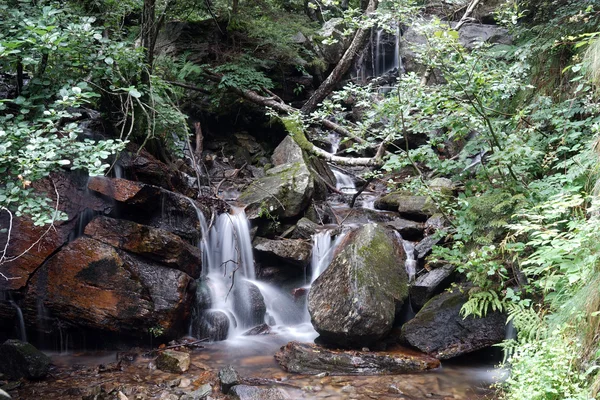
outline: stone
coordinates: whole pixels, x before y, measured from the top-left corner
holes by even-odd
[[[343,18],[331,18],[324,23],[322,27],[318,32],[320,40],[317,44],[325,61],[330,64],[337,64],[342,57],[350,39],[350,38],[342,33],[345,31]]]
[[[408,220],[400,218],[396,218],[393,220],[385,223],[386,226],[390,227],[400,233],[403,238],[407,240],[415,240],[423,237],[424,224],[419,222]]]
[[[391,193],[376,200],[374,206],[376,209],[392,211],[398,211],[402,217],[411,220],[422,222],[424,222],[437,211],[437,208],[432,200],[426,196],[416,196],[402,191]]]
[[[171,350],[165,350],[160,353],[156,360],[156,364],[157,368],[163,371],[173,373],[181,373],[185,372],[189,369],[191,360],[189,353]]]
[[[160,396],[159,399],[160,400],[179,400],[179,396],[176,395],[167,391],[163,391]]]
[[[129,400],[128,398],[123,392],[119,391],[117,394],[117,399],[120,400]]]
[[[202,255],[199,248],[186,242],[176,235],[165,230],[124,220],[118,220],[106,217],[100,217],[91,221],[85,228],[85,234],[99,241],[112,246],[179,270],[186,273],[194,278],[199,278],[202,266]]]
[[[231,388],[240,383],[240,379],[238,374],[234,367],[229,365],[219,370],[218,375],[218,379],[219,377],[221,391],[225,394],[227,394]]]
[[[506,315],[495,311],[489,312],[485,318],[478,318],[471,316],[464,318],[460,314],[460,309],[467,300],[467,294],[456,289],[452,292],[445,292],[434,297],[426,303],[413,319],[404,324],[401,331],[401,339],[406,343],[432,356],[442,360],[451,358],[475,351],[501,342],[505,336]]]
[[[241,335],[246,336],[264,335],[271,334],[271,329],[269,325],[267,324],[262,324],[254,327],[248,330]]]
[[[253,386],[245,385],[235,385],[229,392],[229,397],[233,400],[284,400],[291,398],[280,389],[278,388],[261,388]]]
[[[301,148],[297,145],[291,136],[287,135],[280,143],[275,149],[271,158],[272,163],[275,167],[287,164],[299,162],[304,162],[303,156]]]
[[[426,183],[430,189],[430,190],[434,191],[446,196],[452,196],[455,189],[455,186],[451,179],[445,178],[435,178]]]
[[[295,239],[273,240],[260,237],[256,237],[253,242],[254,249],[257,255],[262,258],[269,258],[304,267],[309,263],[311,258],[312,246],[302,239]]]
[[[249,219],[253,219],[269,215],[273,217],[290,218],[299,215],[309,204],[314,192],[314,181],[306,165],[302,160],[298,162],[283,164],[268,170],[265,177],[254,181],[243,191],[238,200],[246,205],[246,213]]]
[[[296,224],[296,226],[292,234],[292,237],[298,239],[311,239],[312,237],[320,227],[319,225],[313,222],[306,217],[302,217]]]
[[[417,260],[421,260],[428,256],[431,252],[434,246],[442,241],[442,237],[437,235],[432,235],[426,237],[418,243],[415,247],[415,253]]]
[[[429,299],[443,290],[451,283],[453,274],[455,269],[455,265],[447,264],[441,267],[433,269],[418,277],[410,289],[410,298],[413,306],[418,309],[422,308]]]
[[[228,316],[223,311],[210,309],[208,310],[204,310],[199,317],[194,320],[192,327],[192,336],[193,336],[199,339],[207,339],[210,341],[221,341],[226,339],[230,328],[230,322]]]
[[[24,312],[27,319],[35,320],[40,300],[53,316],[73,325],[137,336],[146,336],[150,329],[160,328],[166,335],[174,334],[182,328],[182,322],[189,318],[189,309],[195,288],[195,281],[188,275],[183,272],[157,264],[120,250],[89,237],[81,237],[66,245],[35,272],[28,286]]]
[[[393,232],[377,224],[367,224],[348,234],[340,245],[330,265],[313,283],[308,296],[308,307],[312,323],[322,340],[340,346],[356,346],[360,348],[377,342],[391,331],[395,316],[408,296],[408,278],[404,265],[406,256]]]
[[[186,388],[190,386],[192,382],[191,379],[186,378],[182,378],[178,386],[180,388]]]
[[[231,293],[234,297],[234,310],[237,316],[241,316],[241,319],[248,322],[250,327],[261,324],[265,322],[266,306],[264,299],[258,287],[254,284],[246,280],[237,280],[233,286]]]
[[[50,358],[30,344],[16,339],[9,339],[3,343],[0,347],[0,372],[12,379],[19,379],[24,377],[28,379],[36,380],[44,378],[48,374],[50,362]]]
[[[324,374],[331,375],[380,375],[406,373],[421,371],[438,368],[441,364],[438,360],[421,353],[400,347],[396,347],[381,352],[347,351],[330,349],[311,343],[291,342],[281,348],[275,357],[279,364],[288,372],[310,375]]]
[[[448,223],[446,219],[442,213],[438,213],[433,215],[425,222],[424,227],[425,231],[427,235],[431,235],[437,231],[446,227]]]
[[[212,386],[208,383],[201,386],[196,390],[186,394],[181,397],[180,400],[199,400],[206,399],[212,392]]]

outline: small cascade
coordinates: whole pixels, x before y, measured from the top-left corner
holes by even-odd
[[[267,311],[266,321],[271,325],[280,326],[289,326],[299,324],[303,322],[304,315],[304,308],[302,304],[296,303],[290,295],[282,291],[281,289],[267,283],[255,280],[247,280],[258,288],[263,296]]]
[[[395,232],[396,236],[398,240],[402,245],[405,253],[406,254],[405,269],[409,278],[409,283],[414,281],[416,277],[416,269],[417,261],[415,255],[415,243],[404,239],[398,232]]]
[[[313,235],[313,246],[311,264],[312,273],[310,283],[314,282],[319,275],[324,271],[331,261],[330,252],[331,254],[331,232],[325,229],[324,231],[318,232]]]
[[[343,173],[335,169],[332,170],[336,179],[336,189],[346,194],[352,194],[356,193],[356,187],[354,181],[350,176]]]
[[[375,76],[380,76],[387,71],[385,71],[385,66],[386,56],[385,47],[382,42],[381,38],[384,30],[380,28],[376,30],[375,53]]]
[[[338,151],[340,146],[341,140],[340,136],[335,133],[330,133],[327,137],[331,145],[331,153],[335,155]]]
[[[21,341],[26,342],[27,342],[27,338],[24,319],[22,311],[18,304],[12,300],[8,300],[12,307],[15,308],[17,316],[18,322],[18,327],[19,337]]]

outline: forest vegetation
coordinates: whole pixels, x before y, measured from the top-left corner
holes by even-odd
[[[3,0],[0,4],[0,91],[6,92],[0,101],[0,210],[16,217],[27,214],[39,225],[49,225],[64,217],[51,200],[34,192],[35,183],[56,170],[86,170],[91,176],[109,172],[116,154],[129,143],[136,143],[172,165],[187,151],[197,175],[201,175],[202,134],[189,123],[184,109],[196,101],[207,113],[224,114],[239,101],[260,109],[275,123],[285,127],[300,147],[312,154],[341,165],[368,165],[364,180],[380,179],[393,172],[406,171],[405,179],[388,182],[390,191],[406,190],[431,196],[452,225],[443,244],[435,248],[429,263],[453,263],[472,285],[462,314],[481,316],[494,309],[506,312],[517,335],[501,344],[511,376],[496,388],[501,399],[591,399],[600,396],[600,238],[598,205],[600,153],[600,6],[595,0],[511,0],[497,3],[492,17],[512,34],[513,44],[464,46],[457,40],[461,22],[470,21],[469,7],[481,2],[401,0],[340,1],[330,0],[83,0],[61,1]],[[412,49],[418,68],[395,79],[383,93],[375,81],[362,85],[346,78],[357,51],[347,51],[333,69],[300,37],[362,47],[373,26],[393,30],[409,26],[427,39]],[[159,51],[159,33],[172,21],[207,22],[220,32],[227,46],[211,63],[197,64],[192,51],[175,56]],[[274,78],[280,65],[293,66],[299,74],[313,76],[316,90],[299,83],[293,90],[298,100],[287,104],[276,94],[279,82]],[[111,124],[111,137],[91,137],[76,123],[95,109]],[[348,145],[345,156],[334,155],[316,145],[318,137],[328,130],[337,131]],[[458,198],[428,188],[424,180],[443,176],[458,184]],[[322,22],[338,17],[344,27],[343,37],[317,38]],[[360,110],[360,119],[344,118],[350,106]],[[465,149],[456,156],[448,156],[458,143]],[[445,18],[423,16],[433,8]],[[0,248],[0,272],[7,253]],[[427,139],[414,146],[416,137]]]

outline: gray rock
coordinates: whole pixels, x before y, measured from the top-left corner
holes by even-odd
[[[197,338],[202,339],[207,339],[211,341],[221,341],[226,339],[230,328],[230,322],[228,317],[222,310],[203,310],[198,317],[194,319],[192,326],[192,335]]]
[[[445,195],[452,195],[455,189],[455,186],[451,179],[445,178],[435,178],[430,181],[427,184],[430,189]]]
[[[311,239],[320,226],[307,218],[303,216],[297,223],[292,235],[293,238],[306,239]]]
[[[434,269],[418,277],[413,285],[410,289],[410,296],[412,304],[418,309],[422,308],[429,299],[442,290],[446,288],[451,281],[455,266],[448,264],[438,268]]]
[[[426,237],[418,243],[415,247],[415,253],[417,260],[421,260],[430,254],[434,246],[441,242],[442,238],[437,235],[433,235]]]
[[[302,239],[273,240],[260,237],[256,237],[253,243],[254,249],[259,255],[267,257],[273,257],[281,261],[304,267],[310,262],[312,246]]]
[[[163,371],[173,373],[181,373],[185,372],[189,369],[190,363],[190,355],[184,352],[169,350],[165,350],[160,353],[156,360],[156,364],[157,368]]]
[[[447,221],[443,214],[439,213],[433,215],[425,222],[424,227],[426,233],[430,235],[441,229],[445,228],[447,225]]]
[[[296,144],[292,137],[288,135],[282,141],[276,148],[273,153],[271,157],[271,161],[275,167],[282,165],[299,162],[304,162],[302,151],[300,147]]]
[[[401,234],[403,238],[407,240],[416,239],[422,237],[424,229],[424,224],[419,222],[399,218],[393,220],[386,223],[387,226],[392,228]]]
[[[192,392],[186,394],[181,397],[180,400],[199,400],[206,399],[212,392],[212,386],[208,383],[201,386],[196,390]]]
[[[367,346],[387,335],[392,328],[395,315],[408,295],[408,278],[404,266],[406,255],[392,232],[376,224],[367,224],[346,236],[330,265],[314,282],[308,295],[308,306],[313,325],[324,341],[343,346]]]
[[[230,391],[231,388],[240,383],[240,379],[237,372],[232,365],[228,365],[227,367],[223,368],[218,372],[218,376],[220,383],[221,391],[226,394]]]
[[[437,359],[399,347],[380,352],[334,350],[309,343],[291,342],[284,346],[276,353],[275,358],[284,369],[289,372],[311,375],[380,375],[406,373],[427,370],[436,368],[441,365]]]
[[[237,280],[234,285],[230,295],[234,295],[234,308],[236,315],[240,316],[242,321],[247,321],[247,327],[252,327],[261,324],[265,321],[266,307],[263,296],[257,286],[252,283],[245,280]]]
[[[324,23],[323,27],[319,30],[318,34],[321,40],[319,43],[317,43],[326,62],[330,64],[335,64],[339,62],[343,55],[346,48],[347,42],[352,39],[343,35],[344,28],[343,26],[344,22],[342,18],[332,18]]]
[[[281,389],[275,388],[268,388],[268,389],[245,385],[237,385],[230,389],[229,395],[232,400],[283,400],[291,398],[285,394]]]
[[[500,342],[505,338],[505,329],[506,315],[496,312],[489,312],[485,318],[477,318],[470,316],[464,319],[460,314],[460,309],[467,300],[467,296],[456,289],[453,293],[445,292],[432,298],[417,314],[413,319],[403,325],[401,335],[402,340],[414,347],[439,359],[447,359],[478,350]]]
[[[0,389],[0,400],[11,400],[11,396],[6,392],[4,390]]]
[[[376,209],[392,211],[398,211],[403,218],[423,222],[436,212],[437,208],[432,200],[426,196],[416,196],[406,192],[400,191],[398,192],[390,193],[376,200],[374,206]]]
[[[459,40],[464,47],[471,49],[483,42],[494,44],[499,44],[508,45],[512,44],[513,40],[507,29],[501,27],[496,25],[484,24],[478,24],[466,23],[459,31]]]
[[[16,379],[25,378],[35,380],[44,378],[47,374],[49,370],[50,360],[46,355],[37,349],[31,344],[14,339],[9,339],[0,346],[0,372],[9,378]]]

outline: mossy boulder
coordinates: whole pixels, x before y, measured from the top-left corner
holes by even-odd
[[[418,196],[402,191],[398,191],[386,195],[376,200],[374,206],[376,209],[392,211],[398,211],[402,217],[407,219],[421,222],[425,222],[430,217],[437,212],[437,207],[431,198],[427,196]]]
[[[173,373],[181,373],[185,372],[189,369],[191,361],[189,353],[177,351],[170,350],[166,350],[161,352],[156,360],[156,364],[157,368],[163,371]]]
[[[45,377],[49,371],[50,359],[43,353],[30,344],[19,340],[9,339],[0,346],[0,372],[6,376],[13,379],[19,379],[24,377],[28,379],[41,379]]]
[[[469,297],[456,288],[453,292],[445,292],[432,298],[424,306],[412,320],[403,325],[401,337],[404,342],[438,359],[448,359],[484,348],[500,342],[505,338],[505,329],[506,315],[496,312],[489,312],[485,318],[476,318],[472,316],[464,318],[460,315],[460,310]]]
[[[406,256],[392,231],[376,224],[367,224],[348,234],[328,268],[316,279],[311,288],[308,299],[308,305],[313,325],[323,341],[346,347],[361,347],[371,345],[388,334],[392,328],[396,313],[400,308],[408,295],[408,278],[405,269]]]

